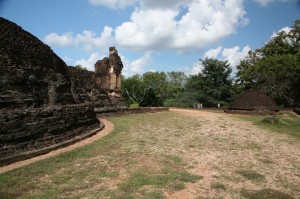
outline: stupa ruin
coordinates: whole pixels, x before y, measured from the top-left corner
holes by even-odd
[[[224,111],[228,113],[241,114],[250,114],[257,115],[274,114],[278,112],[279,111],[279,107],[277,105],[271,98],[261,91],[257,90],[249,90],[244,92],[239,95],[230,103],[229,109],[230,110]]]
[[[109,57],[97,62],[96,67],[96,72],[86,71],[67,66],[64,61],[57,56],[51,49],[37,38],[14,23],[0,17],[0,124],[0,166],[41,154],[46,153],[54,149],[67,145],[94,134],[103,128],[103,124],[97,119],[95,109],[101,110],[102,109],[124,107],[124,103],[121,97],[120,86],[121,73],[123,65],[116,49],[111,47],[109,53]]]

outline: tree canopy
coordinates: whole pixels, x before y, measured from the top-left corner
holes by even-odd
[[[222,106],[227,106],[235,96],[245,90],[254,89],[260,90],[274,99],[278,105],[287,106],[300,106],[300,20],[296,20],[290,31],[281,31],[274,36],[261,48],[249,52],[247,57],[237,66],[238,72],[234,82],[233,83],[232,70],[228,61],[211,58],[199,59],[203,68],[198,74],[187,76],[181,72],[147,72],[141,76],[137,75],[127,78],[123,78],[122,88],[123,92],[123,96],[129,104],[136,103],[142,106],[161,106],[192,107],[196,103],[200,103],[205,107],[217,107],[219,103]]]
[[[294,25],[289,32],[282,31],[268,41],[266,45],[261,48],[254,51],[250,51],[247,58],[240,63],[237,67],[239,73],[237,73],[240,83],[244,85],[246,89],[252,88],[259,89],[263,91],[274,99],[278,104],[286,106],[294,106],[298,103],[299,105],[300,79],[300,20],[296,20]]]
[[[229,61],[222,61],[215,59],[211,58],[207,58],[203,60],[200,60],[203,67],[203,69],[199,74],[191,76],[188,81],[186,87],[187,91],[193,93],[196,101],[201,103],[207,107],[215,107],[219,104],[222,106],[226,106],[233,96],[234,92],[232,83],[232,79],[230,75],[232,71],[228,62]]]

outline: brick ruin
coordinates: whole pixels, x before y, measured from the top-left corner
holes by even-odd
[[[0,165],[4,165],[40,154],[46,153],[54,149],[74,142],[96,133],[103,128],[103,124],[98,120],[96,110],[101,113],[105,110],[117,109],[125,106],[120,94],[120,79],[123,66],[120,58],[115,48],[111,47],[109,52],[109,57],[97,62],[95,67],[97,72],[86,71],[67,66],[64,61],[57,56],[51,49],[37,38],[14,23],[0,17],[0,124]]]
[[[230,104],[229,109],[225,111],[226,113],[239,114],[260,115],[272,114],[276,114],[279,110],[279,108],[275,102],[269,97],[264,93],[262,91],[254,90],[249,90],[242,93],[235,98]]]
[[[105,90],[111,98],[115,100],[115,103],[119,103],[122,102],[121,93],[121,73],[123,66],[122,62],[115,47],[110,47],[109,50],[109,57],[106,57],[101,60],[98,60],[95,65],[95,84],[98,89],[100,88]]]

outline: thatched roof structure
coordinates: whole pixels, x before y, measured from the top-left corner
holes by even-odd
[[[230,103],[229,110],[235,110],[254,111],[266,111],[268,112],[279,111],[279,109],[276,103],[269,97],[264,93],[260,91],[256,90],[248,90],[239,95]]]

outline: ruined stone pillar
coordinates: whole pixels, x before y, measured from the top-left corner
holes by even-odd
[[[116,83],[117,79],[116,78],[116,74],[114,70],[113,71],[113,66],[111,67],[110,76],[110,87],[109,85],[110,90],[114,91],[116,88]]]

